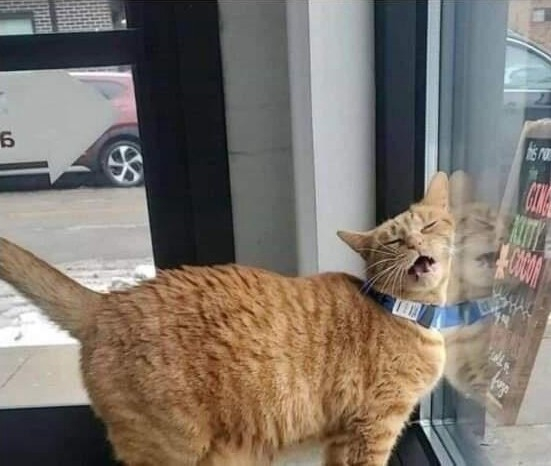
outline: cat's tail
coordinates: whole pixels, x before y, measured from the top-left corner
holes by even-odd
[[[78,339],[89,325],[95,309],[99,307],[104,295],[95,292],[82,286],[47,263],[26,250],[0,237],[0,279],[4,280],[44,311],[50,319],[66,330],[74,337]]]

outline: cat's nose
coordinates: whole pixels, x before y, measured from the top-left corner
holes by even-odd
[[[406,246],[410,249],[416,249],[422,246],[422,238],[418,235],[408,235],[405,240]]]

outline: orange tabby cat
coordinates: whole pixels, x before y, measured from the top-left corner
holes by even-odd
[[[326,438],[325,465],[385,466],[400,432],[419,399],[433,388],[443,372],[445,356],[441,333],[386,311],[366,294],[364,281],[343,273],[327,273],[304,278],[291,278],[244,266],[187,267],[158,273],[157,278],[125,291],[100,294],[84,288],[38,258],[4,239],[0,239],[0,275],[45,311],[52,319],[81,341],[81,371],[95,411],[105,422],[117,457],[130,466],[253,465],[269,463],[276,451],[308,439]],[[367,233],[339,232],[339,236],[366,260],[368,285],[397,297],[436,304],[445,300],[453,232],[453,221],[447,210],[447,176],[441,173],[434,177],[424,199],[402,214]]]

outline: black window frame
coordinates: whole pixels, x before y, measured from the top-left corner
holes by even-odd
[[[225,115],[218,29],[218,10],[216,1],[146,1],[136,0],[126,3],[128,28],[109,31],[0,36],[0,71],[83,68],[132,65],[141,139],[144,152],[145,184],[155,265],[159,268],[168,268],[183,264],[202,264],[234,262],[233,226],[225,128]],[[11,466],[24,466],[38,464],[45,466],[100,465],[116,464],[102,424],[94,415],[89,406],[61,406],[53,407],[0,409],[0,458],[7,459]]]
[[[375,24],[375,74],[376,96],[376,214],[377,222],[383,221],[405,210],[412,202],[421,198],[425,189],[425,176],[427,165],[427,69],[429,0],[406,2],[399,0],[386,0],[382,2],[374,2]],[[419,408],[414,412],[409,425],[398,446],[395,456],[405,465],[431,466],[436,465],[448,466],[455,464],[449,454],[433,434],[431,419],[424,419]]]

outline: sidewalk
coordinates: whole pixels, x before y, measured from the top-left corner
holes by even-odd
[[[31,304],[6,283],[0,281],[0,351],[6,347],[54,345],[77,343],[66,332],[62,331],[47,319],[39,309]],[[61,270],[83,285],[97,291],[103,292],[135,284],[139,281],[154,276],[154,268],[151,258],[130,260],[91,260],[74,262],[58,266]]]
[[[551,336],[551,325],[548,323],[535,363],[518,417],[516,425],[508,427],[498,426],[492,426],[493,421],[488,418],[485,443],[482,447],[484,451],[496,466],[551,466],[551,401],[549,394],[551,387]]]

